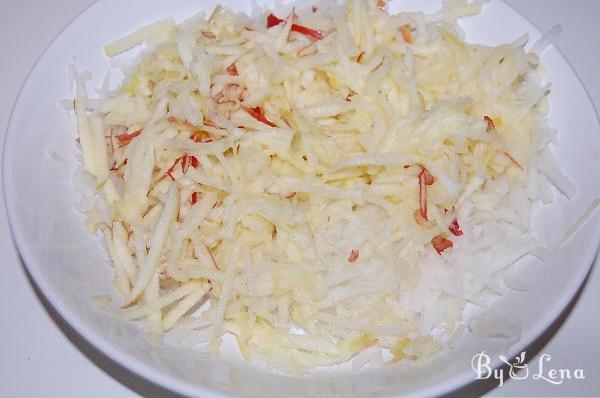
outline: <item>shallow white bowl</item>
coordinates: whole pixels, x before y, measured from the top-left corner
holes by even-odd
[[[155,344],[135,328],[92,309],[89,297],[108,292],[111,276],[107,257],[97,240],[87,234],[82,224],[83,217],[73,207],[77,196],[71,181],[75,165],[75,125],[73,119],[57,108],[57,99],[71,97],[67,86],[66,65],[75,62],[81,68],[89,68],[95,77],[90,87],[98,86],[109,64],[101,52],[103,44],[149,22],[168,16],[181,20],[202,8],[211,11],[218,1],[177,0],[172,2],[135,0],[127,1],[107,0],[97,2],[82,13],[64,29],[38,60],[22,89],[11,117],[4,152],[4,179],[7,210],[15,242],[28,270],[42,293],[68,323],[96,348],[126,368],[166,388],[190,396],[242,395],[268,397],[319,395],[324,396],[375,396],[406,395],[433,396],[449,392],[470,382],[474,377],[470,362],[472,355],[484,349],[492,355],[502,353],[511,356],[519,352],[544,331],[568,304],[589,271],[600,240],[600,223],[597,215],[545,263],[530,259],[519,263],[520,276],[532,287],[528,292],[510,291],[496,301],[495,308],[508,322],[521,325],[521,333],[509,339],[472,336],[470,341],[459,341],[455,350],[423,366],[400,366],[356,374],[343,370],[322,370],[301,378],[276,374],[230,359],[209,359],[206,355],[177,347]],[[600,193],[599,155],[600,151],[600,125],[595,111],[583,86],[565,59],[553,46],[543,54],[542,61],[548,70],[547,79],[551,84],[549,124],[560,130],[559,143],[554,149],[561,163],[561,168],[578,187],[578,195],[569,202],[558,194],[553,205],[540,207],[534,217],[535,232],[549,248],[554,247],[566,231]],[[492,1],[478,18],[463,21],[470,41],[494,45],[511,41],[528,32],[533,43],[541,33],[522,16],[501,1]],[[439,7],[439,0],[394,1],[393,8],[432,11]],[[219,1],[238,10],[249,10],[248,1]],[[487,324],[492,333],[501,324]]]

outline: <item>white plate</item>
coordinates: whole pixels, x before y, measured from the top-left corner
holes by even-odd
[[[533,286],[527,293],[512,292],[497,300],[496,308],[508,321],[522,324],[521,335],[513,342],[485,339],[461,346],[450,360],[442,358],[418,369],[400,366],[379,371],[354,374],[344,371],[321,371],[302,378],[278,375],[228,359],[214,360],[196,352],[174,347],[155,345],[137,330],[90,308],[89,296],[106,293],[110,280],[108,260],[98,241],[88,235],[81,224],[82,216],[72,207],[76,196],[71,182],[75,163],[75,127],[73,119],[57,108],[57,99],[70,97],[67,86],[66,65],[76,59],[77,66],[89,68],[95,78],[90,86],[98,86],[108,66],[102,51],[103,44],[142,25],[167,16],[180,20],[202,8],[211,10],[218,1],[177,0],[172,2],[136,0],[127,1],[107,0],[98,2],[79,15],[52,43],[37,62],[21,91],[10,121],[4,152],[4,180],[7,209],[16,245],[35,282],[50,302],[81,335],[112,359],[153,382],[183,394],[197,396],[218,395],[288,396],[323,395],[360,396],[412,394],[422,396],[440,395],[464,385],[473,379],[470,360],[472,354],[482,349],[513,355],[538,337],[567,305],[588,273],[600,240],[600,223],[597,215],[544,264],[532,260],[521,263],[522,276]],[[540,208],[533,219],[536,232],[549,247],[554,247],[565,232],[600,193],[598,166],[600,123],[584,88],[567,62],[555,48],[550,47],[541,58],[548,71],[547,79],[551,84],[549,125],[560,129],[559,144],[554,150],[561,162],[561,168],[578,187],[578,195],[569,202],[557,195],[553,205]],[[532,24],[503,2],[493,0],[478,18],[463,22],[469,40],[490,44],[509,42],[528,32],[533,42],[542,35]],[[405,9],[430,11],[440,6],[437,0],[395,1]],[[239,10],[248,10],[248,1],[220,1]]]

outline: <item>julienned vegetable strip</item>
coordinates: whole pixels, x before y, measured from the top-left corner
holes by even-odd
[[[524,167],[511,155],[508,152],[504,151],[502,153],[509,158],[510,161],[518,168],[522,171],[525,171]]]
[[[120,144],[124,145],[129,143],[132,140],[137,137],[142,133],[142,130],[138,130],[130,134],[125,134],[117,136],[116,137],[120,143]]]
[[[320,40],[324,38],[324,36],[322,32],[318,30],[311,29],[300,25],[294,24],[293,23],[291,30],[298,33],[314,38],[316,40]]]
[[[175,176],[174,178],[173,173],[177,165],[182,159],[183,158],[177,158],[172,165],[167,171],[164,176],[168,176],[172,181],[175,181]]]
[[[435,180],[433,176],[429,173],[427,169],[421,166],[421,171],[418,176],[419,182],[419,195],[420,213],[422,217],[426,220],[428,220],[427,211],[427,186],[433,184]]]
[[[165,249],[166,237],[172,222],[176,219],[179,207],[179,199],[176,185],[171,185],[168,195],[168,201],[163,212],[157,222],[151,240],[150,249],[146,258],[141,267],[130,294],[125,301],[124,306],[128,306],[135,302],[139,295],[143,293],[147,285],[150,281],[156,270],[160,256],[162,255]]]
[[[313,38],[316,40],[320,40],[325,37],[321,31],[309,28],[296,24],[292,24],[291,31],[293,31]],[[267,29],[280,24],[285,21],[279,18],[272,14],[269,14],[267,18]]]
[[[259,107],[252,108],[244,107],[242,108],[251,116],[260,122],[265,124],[271,127],[277,127],[274,123],[270,122],[265,116],[263,110]]]

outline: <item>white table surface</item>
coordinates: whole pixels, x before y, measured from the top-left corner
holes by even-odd
[[[0,342],[0,397],[136,397],[140,395],[162,397],[169,394],[130,374],[121,374],[103,357],[62,325],[60,321],[45,308],[36,295],[13,246],[7,223],[3,200],[0,195],[0,265],[3,271],[0,280]],[[570,380],[558,387],[539,380],[508,381],[502,388],[495,388],[489,383],[476,383],[455,396],[473,396],[485,393],[492,396],[600,396],[600,344],[597,340],[600,335],[600,319],[597,307],[600,302],[600,273],[596,264],[579,298],[570,311],[537,343],[538,355],[548,353],[571,369],[583,368],[586,380]],[[62,27],[93,0],[65,0],[47,1],[25,0],[1,0],[0,6],[0,141],[3,142],[8,119],[19,89],[36,59]],[[597,75],[600,62],[600,0],[507,0],[543,30],[549,30],[555,23],[563,26],[563,32],[555,42],[582,79],[597,107],[600,108],[600,80]]]

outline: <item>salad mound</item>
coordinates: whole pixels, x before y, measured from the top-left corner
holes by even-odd
[[[495,47],[467,43],[457,20],[480,13],[481,1],[447,0],[441,10],[428,16],[420,12],[388,13],[382,2],[353,0],[342,6],[324,4],[286,13],[270,12],[254,18],[218,7],[211,15],[199,13],[177,25],[172,19],[160,20],[104,47],[110,58],[145,43],[148,49],[123,70],[125,78],[116,90],[105,90],[100,99],[87,99],[86,75],[73,72],[77,90],[75,103],[83,166],[81,178],[97,187],[85,220],[91,231],[103,231],[115,272],[111,312],[124,320],[145,319],[148,327],[173,341],[217,352],[225,333],[234,335],[246,360],[260,359],[276,369],[297,373],[350,360],[360,353],[361,365],[425,359],[434,354],[464,321],[463,311],[467,303],[485,306],[502,288],[502,271],[526,254],[544,257],[544,250],[533,235],[530,220],[534,201],[552,201],[550,181],[569,197],[575,189],[558,170],[548,146],[555,134],[545,123],[549,86],[541,83],[538,53],[525,51],[527,37]]]

